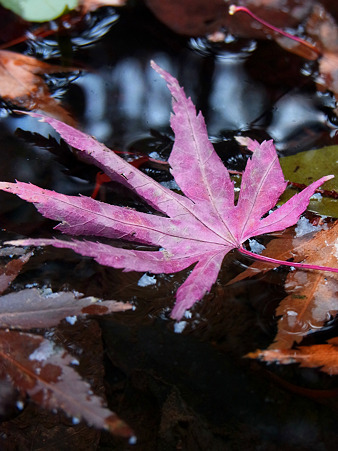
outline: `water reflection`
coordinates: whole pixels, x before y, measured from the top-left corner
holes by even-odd
[[[210,118],[209,133],[214,134],[219,133],[220,129],[231,130],[247,130],[251,128],[251,124],[264,110],[267,106],[267,96],[264,87],[258,82],[253,80],[246,71],[244,66],[245,62],[242,58],[238,58],[232,54],[228,56],[224,53],[221,58],[217,58],[215,62],[215,69],[212,82],[210,98],[210,114],[207,116]]]
[[[315,93],[305,95],[292,91],[275,103],[273,110],[271,123],[267,128],[268,132],[275,141],[279,143],[279,150],[283,150],[287,149],[289,145],[289,141],[297,135],[303,135],[303,146],[306,137],[306,145],[311,146],[317,137],[313,132],[305,137],[304,130],[308,129],[320,131],[326,129],[327,117],[320,109],[320,103],[318,98]],[[301,149],[295,148],[296,152]]]

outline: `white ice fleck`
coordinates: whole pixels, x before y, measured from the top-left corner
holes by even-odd
[[[80,423],[80,419],[76,417],[72,417],[72,422],[75,426],[76,425]]]
[[[16,406],[19,410],[23,410],[24,406],[24,403],[22,401],[18,401],[16,402]]]
[[[295,231],[296,231],[296,237],[300,237],[308,233],[314,232],[320,230],[321,230],[322,226],[316,226],[312,225],[306,217],[301,217],[298,221]]]
[[[29,283],[25,285],[25,288],[33,288],[38,286],[38,284],[36,283]]]
[[[135,436],[131,436],[133,437],[130,437],[128,441],[129,445],[135,445],[137,442],[137,437]]]
[[[310,199],[311,200],[321,200],[322,196],[320,193],[316,193],[312,195]]]
[[[160,155],[157,153],[159,152],[153,151],[150,153],[149,152],[149,157],[153,158],[154,159],[160,159]]]
[[[265,248],[266,247],[254,239],[249,239],[249,242],[251,251],[257,254],[261,254],[261,253]]]
[[[181,322],[176,322],[174,326],[174,332],[177,333],[182,333],[187,324],[187,322],[185,321],[179,321]]]
[[[138,282],[138,286],[143,287],[144,287],[156,284],[156,279],[155,275],[151,276],[149,276],[146,272],[139,280]]]
[[[297,316],[298,314],[296,311],[288,310],[287,313],[288,316]]]
[[[73,325],[75,324],[77,320],[77,316],[73,315],[75,316],[68,316],[64,319],[70,324]]]
[[[47,360],[50,356],[54,354],[54,346],[52,342],[48,341],[44,341],[29,357],[29,360],[36,360],[41,362],[42,361]]]
[[[77,365],[79,365],[79,361],[78,360],[74,358],[70,363],[73,365],[79,366]]]
[[[187,311],[186,310],[184,314],[185,318],[187,318],[188,319],[192,317],[192,313],[188,310]]]

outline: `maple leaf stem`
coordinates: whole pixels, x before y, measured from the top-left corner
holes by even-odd
[[[314,52],[320,56],[322,54],[319,49],[309,42],[299,37],[292,35],[292,34],[282,30],[281,29],[270,24],[264,20],[255,15],[251,10],[247,8],[242,6],[230,5],[229,8],[229,14],[232,15],[240,11],[244,12],[260,23],[264,26],[280,34],[301,44],[307,47]]]
[[[276,259],[261,255],[253,253],[254,252],[249,251],[242,246],[237,249],[243,254],[262,261],[276,265],[280,265],[309,270],[316,270],[333,272],[338,273],[338,268],[329,267],[317,265],[313,265],[301,263],[285,261]]]

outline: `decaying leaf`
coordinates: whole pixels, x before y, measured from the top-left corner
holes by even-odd
[[[321,51],[321,56],[319,60],[319,75],[317,78],[317,83],[327,89],[331,90],[335,95],[337,102],[338,100],[338,26],[333,16],[327,12],[323,6],[317,3],[314,8],[310,17],[306,25],[306,31],[308,34],[315,42]]]
[[[228,15],[229,7],[232,3],[238,3],[231,0],[146,0],[146,4],[158,18],[170,28],[176,32],[186,35],[193,36],[204,36],[215,32],[224,31],[240,37],[261,38],[266,36],[266,31],[259,26],[244,14],[232,17]],[[242,0],[241,5],[245,5],[252,9],[255,13],[260,15],[264,20],[275,24],[279,27],[295,27],[310,14],[316,0],[310,0],[306,2],[301,2],[293,0],[289,0],[287,4],[282,0],[276,0],[268,2],[265,0],[248,1]]]
[[[102,399],[92,393],[90,385],[82,380],[80,376],[71,366],[79,363],[62,348],[58,348],[50,341],[40,336],[21,332],[0,330],[0,356],[1,360],[0,373],[2,378],[7,378],[20,390],[27,393],[33,401],[48,409],[61,409],[73,418],[74,423],[78,423],[81,419],[85,420],[88,424],[97,428],[109,430],[111,433],[125,437],[132,437],[134,434],[127,424],[105,406]]]
[[[0,268],[0,294],[4,292],[8,288],[11,283],[17,276],[20,272],[23,266],[30,258],[32,254],[23,252],[23,255],[19,256],[19,258],[11,260],[7,264]],[[0,255],[3,255],[3,248],[0,252]]]
[[[175,133],[175,143],[169,159],[172,174],[183,192],[184,196],[167,189],[125,161],[91,137],[52,118],[33,113],[28,114],[50,124],[72,146],[84,152],[86,159],[93,162],[111,178],[117,180],[132,189],[163,216],[152,215],[121,207],[104,204],[90,198],[67,196],[24,183],[0,183],[0,189],[16,194],[22,198],[33,203],[44,216],[61,222],[56,228],[62,232],[74,235],[92,235],[121,239],[158,246],[158,251],[144,251],[119,248],[93,241],[71,241],[43,239],[19,240],[14,243],[22,245],[48,245],[72,249],[81,254],[95,258],[99,263],[128,271],[149,271],[153,273],[168,273],[177,272],[197,263],[189,276],[177,291],[172,317],[178,319],[212,287],[218,275],[224,256],[234,248],[242,248],[242,244],[250,237],[286,228],[294,224],[308,204],[309,199],[316,189],[334,176],[322,177],[267,216],[262,217],[273,208],[286,186],[276,151],[272,141],[260,143],[247,139],[246,143],[253,154],[243,173],[239,201],[234,205],[234,187],[227,170],[208,139],[205,123],[201,113],[197,114],[191,99],[187,99],[177,80],[152,62],[154,69],[165,79],[173,97],[174,114],[171,118],[171,125]]]
[[[318,271],[306,271],[298,270],[289,272],[285,284],[285,288],[289,295],[281,301],[276,311],[276,315],[280,317],[278,324],[278,331],[273,344],[268,349],[284,349],[291,348],[294,343],[299,343],[305,335],[321,328],[329,319],[338,313],[338,279],[335,274],[325,273]],[[310,240],[304,241],[302,247],[298,249],[296,260],[302,259],[309,264],[323,264],[338,268],[337,246],[338,240],[338,221],[334,226],[327,230],[320,231]]]
[[[54,73],[67,72],[74,71],[74,68],[68,68],[50,64],[40,61],[35,58],[10,51],[4,50],[0,50],[0,96],[6,101],[20,108],[25,108],[29,110],[40,109],[57,117],[70,124],[75,124],[70,116],[54,98],[50,96],[47,85],[40,75]]]
[[[250,8],[250,2],[244,2],[248,4],[249,8],[244,7],[230,6],[230,14],[239,11],[243,11],[252,17],[252,19],[261,23],[263,27],[272,30],[271,35],[282,47],[309,60],[318,60],[319,68],[319,74],[316,80],[317,84],[325,89],[331,90],[335,95],[337,101],[338,98],[338,69],[337,65],[338,61],[337,55],[338,49],[338,26],[334,17],[325,9],[330,5],[326,4],[326,8],[318,2],[315,2],[313,6],[308,12],[309,14],[303,25],[306,39],[301,38],[284,31],[275,23],[264,20],[253,13]]]
[[[278,331],[273,343],[268,349],[287,349],[292,347],[294,343],[299,343],[305,335],[321,328],[330,318],[335,316],[338,311],[338,281],[336,275],[319,271],[306,271],[299,270],[289,272],[285,282],[285,290],[290,294],[280,302],[275,314],[280,318],[278,322]],[[311,237],[311,233],[300,237],[293,237],[294,233],[289,231],[280,238],[270,241],[263,253],[279,260],[287,260],[291,259],[296,262],[303,262],[309,264],[323,264],[338,268],[337,247],[337,241],[338,221],[333,226],[326,230],[322,230]],[[234,283],[257,274],[270,270],[273,266],[261,261],[254,263],[246,270],[228,283]]]
[[[40,328],[45,328],[57,325],[63,318],[72,323],[76,321],[78,317],[82,317],[88,315],[102,315],[120,311],[124,311],[132,308],[131,304],[124,304],[120,302],[112,301],[107,301],[99,302],[98,298],[90,297],[84,298],[71,292],[62,292],[54,293],[49,290],[40,290],[36,288],[33,288],[11,293],[0,297],[0,328],[19,328],[23,329]]]
[[[290,181],[295,183],[308,185],[312,181],[317,178],[318,174],[322,174],[330,171],[336,175],[338,172],[338,146],[328,146],[318,149],[311,150],[280,158],[280,162],[285,178]],[[308,210],[312,211],[319,214],[336,218],[338,217],[338,202],[334,196],[330,197],[329,194],[333,194],[338,193],[338,180],[336,177],[325,184],[325,189],[328,191],[327,195],[321,195],[318,193],[310,199]],[[284,201],[291,197],[297,191],[290,186],[286,190],[281,197],[280,201]]]
[[[271,363],[275,362],[277,363],[286,364],[299,363],[301,367],[317,368],[331,375],[338,375],[338,337],[329,340],[327,344],[307,346],[301,346],[294,349],[275,349],[259,350],[248,354],[247,357],[252,358],[256,358]]]

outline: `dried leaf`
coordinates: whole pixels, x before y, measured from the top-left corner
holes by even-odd
[[[281,301],[276,311],[276,315],[280,317],[278,324],[278,331],[273,343],[268,349],[290,349],[294,343],[299,343],[307,333],[320,329],[333,316],[338,312],[338,280],[335,274],[318,271],[306,271],[298,270],[289,272],[285,282],[285,289],[290,294]],[[317,233],[310,239],[307,234],[299,238],[290,237],[272,240],[263,252],[275,258],[282,259],[292,259],[297,262],[301,261],[307,264],[326,265],[338,268],[337,243],[338,220],[327,230],[323,230]],[[270,269],[268,264],[258,261],[230,282],[233,283],[253,275],[259,271],[265,272]]]
[[[281,301],[275,313],[280,317],[278,324],[278,331],[273,344],[268,349],[284,349],[291,348],[294,342],[299,343],[306,334],[319,329],[333,316],[338,312],[338,280],[335,274],[324,273],[320,271],[289,271],[285,284],[285,288],[289,295]],[[337,247],[337,240],[338,222],[328,230],[323,230],[317,233],[311,240],[307,240],[298,251],[297,262],[301,258],[308,264],[323,264],[338,268]]]
[[[33,113],[29,114],[51,124],[67,143],[84,152],[87,159],[93,162],[111,178],[119,181],[133,190],[159,212],[166,216],[152,215],[121,207],[108,205],[89,198],[68,196],[42,189],[30,184],[0,182],[0,189],[16,194],[22,198],[33,203],[44,216],[61,222],[56,228],[62,232],[74,235],[94,235],[149,244],[159,247],[159,251],[143,251],[118,248],[99,242],[51,240],[46,239],[15,241],[21,245],[52,245],[56,247],[70,248],[83,255],[94,257],[99,263],[128,271],[149,271],[155,273],[170,273],[179,271],[197,263],[189,276],[177,291],[172,317],[178,319],[211,288],[217,277],[224,257],[231,249],[238,248],[250,237],[283,229],[294,224],[307,206],[309,199],[317,188],[333,176],[322,177],[265,217],[262,217],[273,208],[286,186],[276,151],[272,141],[260,143],[247,139],[248,148],[253,152],[253,157],[248,162],[242,177],[241,189],[238,202],[234,205],[234,187],[228,172],[209,141],[205,123],[201,113],[197,114],[191,99],[187,99],[177,80],[154,63],[153,67],[165,80],[172,95],[174,114],[171,118],[171,125],[175,133],[175,142],[169,160],[171,171],[185,196],[173,192],[159,184],[89,136],[52,118]]]
[[[259,350],[248,354],[247,357],[252,358],[256,358],[271,363],[275,362],[277,363],[286,364],[299,363],[301,367],[317,368],[318,366],[322,372],[323,371],[331,375],[338,375],[338,338],[336,337],[328,341],[328,343],[319,345],[305,346],[298,347],[294,350],[288,349]]]
[[[92,393],[91,388],[70,365],[79,363],[62,348],[56,348],[52,342],[36,335],[12,331],[0,331],[0,357],[2,361],[0,368],[1,377],[7,376],[15,386],[29,395],[33,401],[48,409],[63,409],[76,423],[83,418],[89,425],[108,430],[114,434],[126,437],[133,437],[133,431],[114,413],[103,406],[103,400]]]
[[[7,264],[0,268],[0,294],[4,292],[8,288],[11,283],[17,276],[20,272],[23,266],[31,257],[32,253],[26,253],[18,258],[10,261]]]
[[[70,292],[64,292],[54,293],[48,290],[44,291],[36,288],[32,288],[8,294],[0,297],[0,328],[19,328],[23,329],[40,328],[45,328],[57,325],[63,319],[67,319],[71,323],[76,321],[78,317],[82,317],[88,315],[102,315],[114,312],[124,311],[132,308],[131,304],[126,304],[114,301],[106,301],[100,302],[97,298],[91,297],[83,298]]]
[[[46,82],[38,75],[73,71],[76,69],[52,65],[40,61],[35,58],[10,51],[4,50],[0,50],[0,95],[4,100],[21,108],[25,108],[29,110],[40,109],[53,115],[70,124],[74,124],[74,121],[58,102],[50,96]]]

